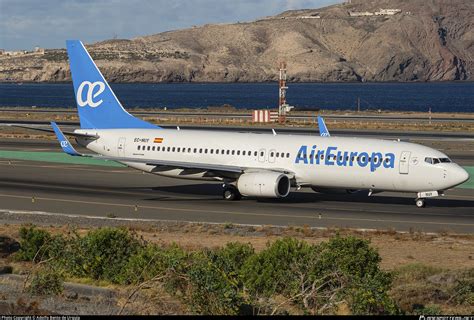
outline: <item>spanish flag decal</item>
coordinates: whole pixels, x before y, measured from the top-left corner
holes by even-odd
[[[154,141],[154,143],[162,143],[163,142],[163,138],[155,138]]]

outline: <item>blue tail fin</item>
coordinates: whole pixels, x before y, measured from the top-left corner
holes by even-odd
[[[90,129],[132,128],[161,128],[157,126],[134,117],[125,110],[122,106],[80,40],[67,40],[66,42],[75,94],[81,128]]]

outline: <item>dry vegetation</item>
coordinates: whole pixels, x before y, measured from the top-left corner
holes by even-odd
[[[393,273],[394,279],[390,295],[405,313],[418,313],[422,312],[466,314],[474,312],[471,304],[459,300],[457,291],[460,283],[467,281],[468,290],[473,285],[474,235],[438,234],[427,234],[415,231],[404,233],[392,231],[361,231],[345,229],[313,229],[306,226],[281,227],[263,226],[242,226],[229,223],[220,225],[180,223],[164,223],[159,227],[151,227],[144,225],[129,225],[130,229],[140,240],[163,247],[169,247],[175,244],[186,251],[195,252],[202,250],[217,250],[228,243],[250,244],[258,253],[268,248],[268,244],[289,237],[304,241],[310,244],[320,244],[337,235],[344,236],[353,236],[370,241],[370,245],[377,250],[381,258],[381,269]],[[145,283],[138,291],[136,286],[127,287],[114,285],[107,281],[93,281],[82,278],[68,278],[72,281],[108,287],[118,292],[117,305],[114,312],[123,308],[122,313],[159,314],[177,314],[197,312],[191,310],[188,304],[177,298],[155,282]],[[0,259],[0,263],[12,266],[15,273],[29,273],[33,266],[30,262],[19,262],[11,258]],[[18,239],[20,225],[1,225],[0,235]],[[54,235],[66,235],[72,230],[68,226],[51,226],[40,227]],[[286,303],[285,310],[298,314],[301,310],[296,306]],[[338,307],[337,313],[349,314],[348,306],[343,304]],[[92,229],[88,228],[73,229],[82,237]],[[472,292],[467,294],[468,299],[473,299]]]

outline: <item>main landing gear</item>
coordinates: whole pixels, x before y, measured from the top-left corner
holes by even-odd
[[[224,186],[223,193],[223,197],[225,200],[232,201],[236,201],[241,199],[242,197],[240,193],[237,188],[233,185],[229,185],[225,184]]]

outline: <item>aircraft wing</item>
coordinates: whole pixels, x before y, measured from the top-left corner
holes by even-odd
[[[176,169],[195,169],[205,171],[210,171],[223,173],[227,173],[233,175],[239,175],[247,171],[260,170],[269,170],[265,168],[252,168],[229,165],[210,164],[202,163],[165,160],[139,158],[125,157],[105,156],[97,154],[82,154],[76,151],[59,128],[54,122],[50,122],[64,152],[72,156],[79,156],[88,157],[110,161],[114,161],[127,163],[141,163],[160,167],[167,170]],[[293,173],[284,169],[271,169],[271,171],[276,171],[292,175]]]
[[[0,124],[0,126],[14,127],[28,129],[45,132],[51,133],[55,133],[54,129],[35,127],[37,126],[29,126],[17,124]],[[92,138],[96,139],[100,137],[96,135],[91,135],[73,132],[67,131],[63,131],[64,135],[73,136],[75,137]]]

